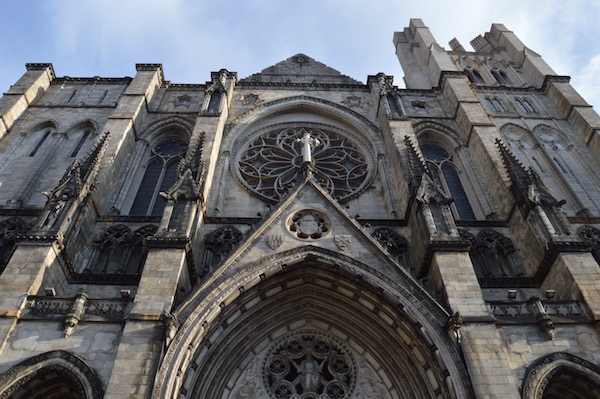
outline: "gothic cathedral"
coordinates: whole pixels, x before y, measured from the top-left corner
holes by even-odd
[[[213,399],[600,398],[600,117],[570,86],[569,77],[560,76],[501,23],[471,42],[474,51],[468,51],[454,38],[448,51],[439,45],[421,20],[412,19],[408,28],[394,34],[393,44],[405,74],[403,90],[382,72],[359,82],[301,53],[242,79],[225,69],[213,73],[205,84],[177,84],[165,80],[161,64],[137,64],[134,78],[57,78],[51,64],[28,64],[26,72],[0,100],[0,399]]]

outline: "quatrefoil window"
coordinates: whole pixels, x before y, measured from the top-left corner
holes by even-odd
[[[367,187],[373,177],[372,156],[366,145],[360,143],[358,139],[349,137],[339,129],[304,124],[300,126],[271,128],[252,136],[246,145],[240,150],[237,160],[237,167],[234,172],[245,187],[265,201],[275,204],[298,184],[304,176],[307,165],[306,158],[303,154],[303,138],[308,134],[311,140],[310,154],[311,152],[310,166],[314,179],[327,192],[341,202],[350,199]]]

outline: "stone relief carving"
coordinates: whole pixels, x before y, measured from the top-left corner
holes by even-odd
[[[249,93],[249,94],[241,96],[239,100],[244,105],[254,105],[259,102],[264,101],[264,100],[260,94],[254,93]]]
[[[251,360],[233,386],[228,399],[382,399],[388,399],[392,397],[381,378],[364,358],[356,358],[349,349],[326,335],[313,331],[305,331],[288,335],[274,344],[264,357],[256,357]]]
[[[278,248],[282,245],[283,241],[283,236],[281,235],[268,235],[267,238],[267,244],[270,248],[274,250]]]
[[[272,398],[283,399],[291,398],[306,399],[344,399],[349,398],[355,384],[356,368],[354,361],[347,350],[333,340],[320,334],[305,332],[287,338],[273,346],[265,359],[263,375],[266,388]]]
[[[351,246],[352,242],[352,236],[348,235],[338,235],[334,237],[334,239],[337,246],[337,247],[343,251],[347,251]]]

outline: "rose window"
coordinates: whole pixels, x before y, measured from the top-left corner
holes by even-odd
[[[326,129],[304,126],[302,127],[291,127],[269,130],[265,133],[253,136],[240,152],[235,173],[245,187],[262,199],[275,204],[301,181],[309,167],[316,182],[333,197],[340,201],[348,200],[364,189],[371,180],[373,173],[370,166],[372,157],[364,144],[357,144],[357,139],[350,139],[333,128]]]
[[[355,383],[355,369],[354,362],[349,353],[339,344],[327,337],[307,332],[286,338],[273,347],[265,359],[264,372],[265,385],[272,398],[281,399],[348,399]]]

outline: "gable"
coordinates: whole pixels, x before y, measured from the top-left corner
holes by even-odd
[[[258,73],[251,75],[246,78],[240,80],[240,83],[279,83],[312,84],[316,83],[323,84],[362,85],[362,83],[345,75],[334,69],[303,54],[298,54],[265,69]]]

